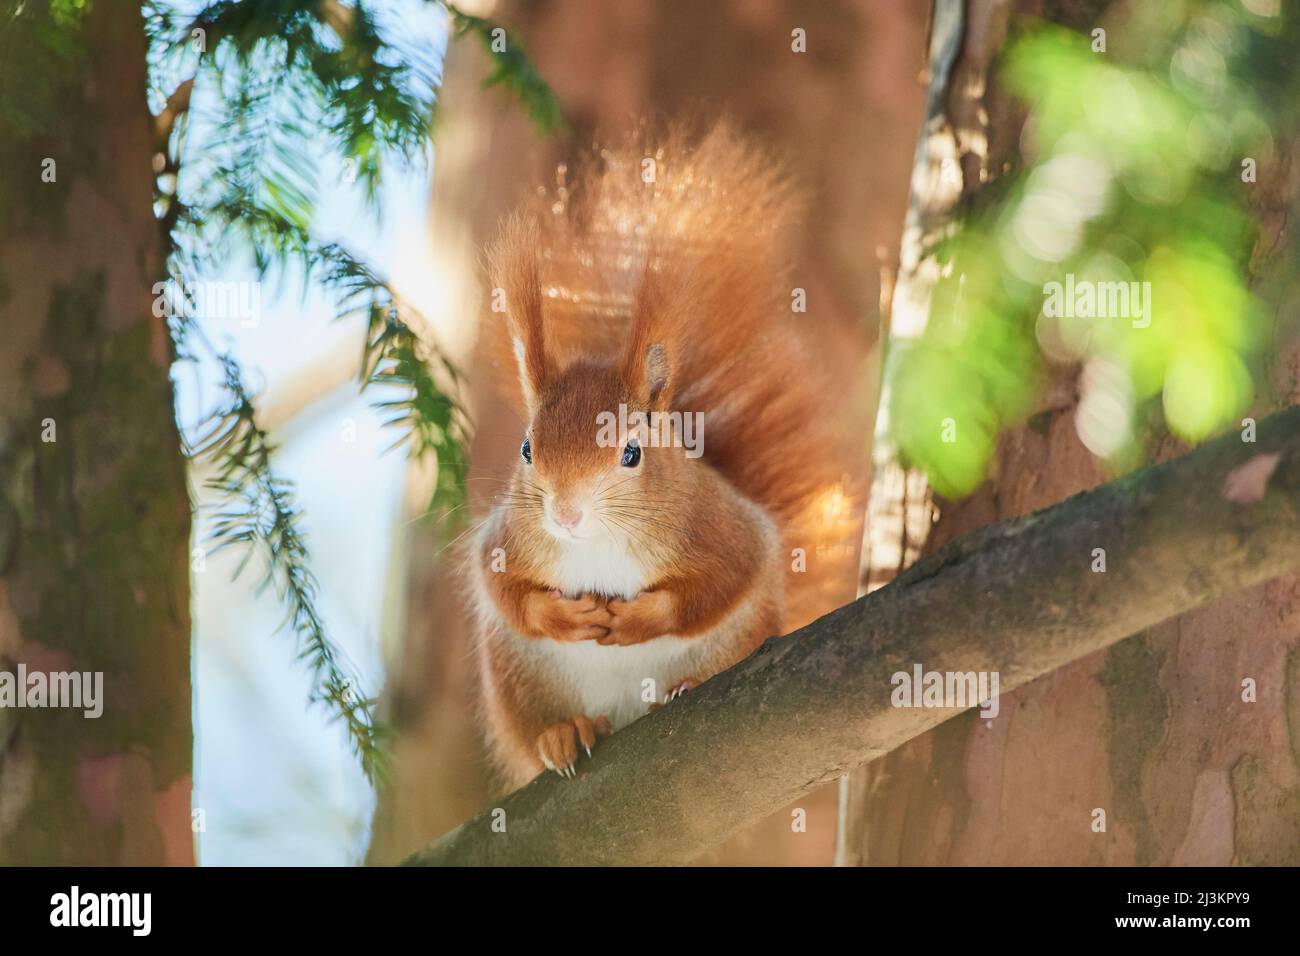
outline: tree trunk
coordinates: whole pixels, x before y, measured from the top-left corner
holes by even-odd
[[[970,714],[952,720],[852,774],[843,785],[839,863],[878,865],[945,864],[1118,864],[1163,865],[1297,864],[1300,854],[1300,577],[1290,574],[1148,629],[1129,640],[1088,656],[1005,697],[1000,718],[988,725]],[[908,489],[912,506],[925,511],[908,524],[873,528],[883,538],[862,570],[866,589],[881,585],[900,566],[973,529],[1039,509],[1104,481],[1103,469],[1077,437],[1075,374],[1059,370],[1030,422],[1003,433],[987,484],[964,501],[932,503],[921,480],[902,485],[896,464],[886,461],[876,474]],[[1288,261],[1285,211],[1297,194],[1290,164],[1280,163],[1260,175],[1261,244],[1279,265]],[[1300,400],[1294,351],[1279,337],[1279,350],[1290,358],[1275,392],[1256,411],[1264,413]],[[994,146],[994,160],[962,155],[965,193],[984,188],[978,170],[1000,168],[1003,158]],[[1021,118],[993,109],[989,142],[1015,145]],[[961,90],[991,90],[985,70],[976,79],[936,91],[943,102],[961,102]],[[969,16],[1005,13],[1003,4],[974,0]],[[1267,292],[1274,305],[1295,295],[1284,281]],[[1182,449],[1166,438],[1153,456],[1161,461]],[[1107,831],[1093,832],[1092,814],[1105,809]],[[1243,699],[1247,678],[1258,688],[1255,703]],[[982,49],[975,62],[987,65],[997,46]],[[1270,271],[1260,253],[1255,275]]]
[[[173,407],[170,345],[164,321],[152,316],[153,284],[163,276],[163,240],[152,210],[154,133],[146,101],[145,37],[139,5],[98,1],[79,23],[57,27],[74,37],[76,51],[60,62],[40,56],[36,30],[4,37],[7,98],[35,90],[50,91],[57,107],[40,113],[35,133],[12,122],[13,109],[0,114],[4,177],[0,192],[0,312],[4,346],[0,351],[0,672],[102,672],[101,716],[85,716],[85,708],[0,708],[0,864],[192,864],[190,811],[192,742],[188,582],[189,502]]]

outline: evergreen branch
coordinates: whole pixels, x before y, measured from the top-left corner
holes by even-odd
[[[404,430],[389,450],[405,444],[412,459],[432,458],[438,473],[428,511],[441,518],[458,514],[465,500],[467,465],[465,451],[472,423],[459,397],[464,380],[452,361],[435,345],[422,340],[411,324],[422,324],[411,306],[399,298],[388,281],[337,243],[318,243],[269,211],[245,200],[222,210],[235,212],[237,217],[226,223],[219,216],[207,215],[207,224],[219,222],[226,233],[242,230],[253,247],[273,246],[279,256],[294,258],[302,265],[305,281],[314,280],[334,294],[337,304],[336,321],[364,317],[366,324],[365,344],[358,375],[363,392],[377,387],[381,394],[372,404],[385,416],[385,426]]]
[[[363,390],[377,387],[389,396],[376,399],[374,406],[388,417],[384,425],[404,430],[392,447],[406,445],[412,458],[432,457],[438,469],[430,510],[441,507],[444,517],[457,513],[465,498],[467,464],[464,453],[470,429],[469,416],[457,397],[463,386],[461,375],[449,358],[437,348],[422,341],[406,319],[414,311],[396,295],[390,285],[339,245],[331,244],[316,249],[315,257],[322,267],[322,283],[339,294],[340,318],[364,312],[368,331],[359,375]]]
[[[468,466],[463,450],[467,443],[468,420],[460,404],[438,387],[417,336],[400,317],[397,309],[376,304],[371,308],[367,344],[370,372],[364,375],[365,386],[391,386],[407,390],[407,397],[376,402],[376,408],[392,414],[386,425],[407,429],[406,435],[395,444],[409,443],[411,457],[423,458],[431,454],[437,465],[437,476],[430,508],[441,507],[443,512],[435,517],[453,527],[459,522],[455,517],[464,503]],[[439,355],[440,368],[450,376],[458,375],[454,366]]]
[[[292,484],[274,473],[271,462],[275,449],[256,421],[253,402],[245,389],[238,364],[230,355],[219,355],[230,403],[211,416],[206,433],[186,450],[191,458],[208,458],[217,472],[206,485],[228,502],[216,516],[212,537],[217,543],[214,552],[236,544],[249,549],[235,572],[238,577],[254,552],[260,549],[268,566],[262,586],[273,586],[287,609],[286,624],[299,640],[299,657],[311,667],[316,685],[311,698],[327,705],[345,723],[351,745],[368,779],[375,783],[385,775],[387,755],[380,742],[386,731],[374,718],[375,699],[361,695],[341,652],[330,641],[316,603],[318,584],[310,569],[309,552],[297,525],[301,513],[294,501]]]
[[[353,163],[356,176],[373,202],[385,153],[391,153],[407,160],[427,156],[428,136],[436,112],[436,71],[432,64],[395,49],[382,37],[367,5],[359,1],[346,9],[332,3],[303,3],[298,0],[264,0],[258,4],[221,0],[206,7],[190,26],[204,30],[215,56],[208,62],[223,61],[222,71],[290,79],[300,84],[300,97],[288,104],[295,111],[309,104],[321,111],[316,125],[325,130],[336,152]]]
[[[470,33],[478,38],[494,64],[494,71],[484,82],[485,89],[499,84],[516,97],[526,112],[542,133],[567,132],[569,128],[560,103],[527,54],[521,42],[496,22],[464,12],[451,2],[442,3],[451,18],[455,35],[460,38]]]

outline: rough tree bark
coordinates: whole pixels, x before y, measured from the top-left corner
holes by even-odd
[[[174,414],[167,331],[151,313],[152,285],[163,273],[163,239],[152,211],[155,135],[145,97],[145,40],[139,4],[100,2],[72,29],[77,51],[50,75],[18,76],[25,64],[48,65],[6,36],[5,95],[22,95],[22,89],[54,89],[57,108],[40,118],[39,132],[10,128],[0,114],[0,218],[0,536],[0,670],[103,672],[103,716],[92,720],[76,709],[0,709],[0,864],[184,864],[194,862],[190,820],[191,724],[188,576],[189,502]]]
[[[865,761],[879,758],[952,716],[952,710],[891,705],[891,676],[922,660],[929,671],[998,671],[1003,691],[1011,691],[1171,617],[1273,579],[1300,563],[1300,409],[1291,409],[1260,423],[1257,444],[1232,433],[1181,458],[1112,482],[1031,516],[987,527],[952,543],[881,588],[788,637],[770,639],[755,655],[673,704],[635,723],[606,742],[572,781],[546,775],[410,858],[414,864],[656,864],[688,860],[741,827]],[[1107,573],[1091,572],[1092,549],[1108,551]],[[1090,807],[1067,825],[1091,834]]]
[[[985,728],[969,715],[953,720],[851,775],[843,782],[838,862],[845,864],[1202,864],[1297,863],[1300,855],[1300,577],[1291,574],[1152,628],[1129,641],[1085,658],[1010,696],[994,729]],[[877,465],[862,583],[865,591],[879,586],[908,563],[972,529],[1039,509],[1106,480],[1104,470],[1075,434],[1076,369],[1056,369],[1040,405],[1026,423],[1002,434],[988,483],[963,502],[933,502],[923,478],[887,460]],[[980,191],[1017,154],[1022,116],[989,79],[988,67],[1005,35],[1000,27],[1012,6],[1000,0],[937,0],[969,18],[955,27],[962,44],[952,80],[936,70],[930,101],[939,107],[930,132],[949,133],[959,176],[938,198],[929,228],[941,231],[957,202]],[[1296,172],[1285,158],[1294,147],[1284,139],[1277,154],[1263,161],[1254,197],[1262,239],[1253,268],[1277,314],[1276,354],[1282,357],[1272,387],[1252,414],[1259,415],[1300,401],[1300,358],[1286,328],[1295,312],[1294,241],[1285,226],[1297,193]],[[1102,24],[1106,3],[1075,3],[1053,8],[1077,27]],[[1106,808],[1111,836],[1105,839],[1073,825],[1080,811]],[[1257,681],[1260,699],[1247,710],[1240,706],[1243,678]],[[1183,447],[1168,437],[1156,443],[1154,461],[1178,454]],[[976,135],[960,135],[972,117],[984,117]],[[910,520],[886,520],[901,505]]]
[[[928,56],[928,89],[925,115],[916,145],[908,210],[901,239],[895,280],[882,304],[887,330],[882,346],[881,386],[872,449],[872,471],[859,573],[859,595],[881,588],[922,556],[938,514],[925,474],[902,461],[890,437],[891,390],[900,347],[920,339],[926,332],[933,294],[940,277],[940,264],[932,249],[953,234],[961,205],[998,173],[1024,118],[1016,106],[999,97],[988,70],[1005,40],[1013,8],[1022,13],[1039,13],[1033,0],[933,0]],[[841,779],[835,863],[848,866],[865,862],[869,837],[864,806],[878,786],[879,771],[868,765]]]

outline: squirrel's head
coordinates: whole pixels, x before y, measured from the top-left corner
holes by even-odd
[[[515,242],[508,267],[501,270],[512,342],[529,423],[521,442],[512,503],[558,541],[576,541],[625,538],[647,543],[664,537],[685,500],[688,454],[698,456],[698,441],[683,441],[682,415],[670,412],[674,364],[664,299],[652,269],[647,268],[635,295],[628,337],[620,357],[610,361],[584,359],[560,368],[546,347],[542,317],[542,297],[535,254],[536,242]]]
[[[537,387],[530,407],[531,421],[521,443],[517,477],[519,502],[534,508],[541,527],[560,541],[579,541],[613,537],[649,541],[663,536],[665,518],[677,512],[687,459],[664,408],[649,392],[667,382],[662,375],[650,382],[631,380],[615,364],[580,361],[557,373],[555,378]],[[666,368],[664,347],[656,343],[649,348],[645,365],[654,370]]]

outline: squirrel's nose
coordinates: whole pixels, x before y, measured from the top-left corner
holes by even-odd
[[[560,527],[571,530],[577,526],[581,521],[583,517],[583,513],[581,509],[563,505],[556,505],[553,511],[553,517],[555,521]]]

